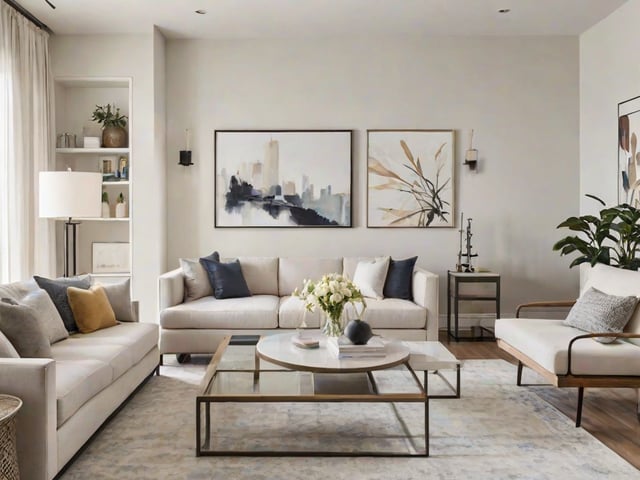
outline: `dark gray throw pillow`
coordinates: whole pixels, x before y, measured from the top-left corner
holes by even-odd
[[[201,258],[200,262],[207,272],[214,294],[217,299],[245,297],[252,296],[242,273],[241,267],[238,260],[228,263],[223,263],[207,258]]]
[[[638,298],[634,296],[620,297],[622,296],[609,295],[594,288],[589,288],[577,301],[570,311],[563,324],[591,333],[621,333],[632,315],[638,302]],[[601,343],[612,343],[617,339],[613,337],[596,337],[595,340]]]
[[[49,294],[61,317],[66,328],[69,333],[77,332],[78,328],[68,301],[67,292],[67,288],[71,286],[76,288],[89,289],[91,285],[90,277],[87,275],[82,276],[65,278],[49,279],[42,277],[34,276],[36,283]]]
[[[52,358],[51,349],[45,327],[34,309],[25,305],[21,305],[14,301],[3,298],[0,302],[0,331],[11,343],[21,358]]]
[[[414,267],[418,257],[417,256],[401,260],[395,260],[391,259],[388,270],[383,290],[383,296],[386,298],[396,298],[400,299],[413,300],[412,288],[413,274]]]

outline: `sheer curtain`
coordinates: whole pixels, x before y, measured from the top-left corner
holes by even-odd
[[[54,272],[55,235],[53,222],[38,218],[37,206],[38,194],[38,171],[51,169],[53,160],[52,123],[52,82],[48,46],[48,34],[37,27],[4,2],[0,1],[0,279],[2,283],[27,279],[35,273],[50,275]]]

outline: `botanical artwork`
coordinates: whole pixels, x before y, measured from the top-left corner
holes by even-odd
[[[368,227],[455,227],[454,204],[454,185],[453,154],[454,136],[453,131],[435,130],[369,130],[368,138]]]
[[[640,147],[638,143],[640,135],[640,96],[624,102],[618,104],[618,199],[620,204],[627,203],[635,207],[640,207]]]
[[[351,131],[215,131],[215,227],[351,227]]]

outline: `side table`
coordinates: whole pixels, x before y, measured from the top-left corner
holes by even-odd
[[[457,341],[462,340],[494,340],[494,336],[492,331],[486,327],[479,327],[480,335],[478,336],[463,337],[459,335],[459,303],[462,301],[488,301],[495,302],[495,308],[496,318],[500,318],[500,274],[489,272],[476,272],[468,273],[447,271],[447,329],[448,335]],[[494,295],[460,293],[460,284],[487,283],[494,284]],[[451,322],[451,305],[453,301],[453,332]],[[485,337],[484,332],[490,333]]]
[[[15,417],[22,405],[22,401],[16,397],[8,395],[0,394],[0,478],[10,480],[20,480],[18,464],[16,444],[16,421]]]

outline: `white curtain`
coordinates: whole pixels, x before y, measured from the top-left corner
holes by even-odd
[[[53,169],[52,96],[52,83],[48,45],[48,34],[33,24],[6,3],[0,1],[0,283],[29,279],[32,274],[51,275],[55,270],[55,241],[54,222],[38,218],[38,171]]]

